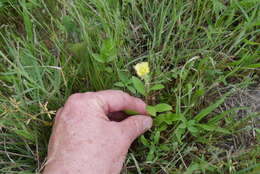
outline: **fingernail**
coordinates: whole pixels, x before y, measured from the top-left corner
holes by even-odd
[[[151,128],[152,126],[152,122],[153,122],[151,118],[149,117],[148,117],[144,119],[143,122],[143,126],[145,130],[147,130]]]

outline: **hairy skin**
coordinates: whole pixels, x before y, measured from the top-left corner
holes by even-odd
[[[146,115],[145,106],[147,105],[141,100],[131,96],[121,91],[109,90],[104,91],[73,94],[68,99],[63,108],[59,109],[56,115],[52,133],[49,143],[47,160],[43,174],[117,174],[121,171],[126,155],[131,144],[136,138],[147,130],[152,126],[152,119]],[[141,115],[132,116],[120,122],[109,121],[107,114],[114,112],[121,111],[127,109],[134,110],[141,114]]]

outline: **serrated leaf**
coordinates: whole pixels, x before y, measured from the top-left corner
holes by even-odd
[[[145,86],[143,82],[139,79],[138,78],[133,76],[132,79],[133,84],[138,93],[139,93],[145,96],[146,94],[145,90]]]
[[[154,116],[156,116],[156,111],[155,107],[147,105],[146,107],[146,111],[147,111],[149,115]]]
[[[161,104],[157,104],[155,107],[156,111],[159,112],[163,112],[172,110],[172,107],[169,105],[165,103],[159,103]]]
[[[153,86],[150,88],[150,91],[154,91],[159,90],[164,88],[164,85],[160,84],[157,84]]]

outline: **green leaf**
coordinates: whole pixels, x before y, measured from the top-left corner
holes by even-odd
[[[254,128],[255,131],[259,134],[260,134],[260,129],[258,128]]]
[[[172,121],[179,121],[186,122],[187,121],[183,114],[179,113],[177,113],[179,114],[176,113],[172,114]]]
[[[208,124],[214,124],[218,122],[218,121],[222,119],[227,115],[235,111],[241,110],[245,110],[249,108],[247,107],[236,107],[238,108],[233,108],[229,110],[223,112],[215,116],[208,121]]]
[[[133,76],[132,79],[133,84],[138,93],[142,94],[142,95],[146,96],[145,88],[144,84],[141,80],[136,77]]]
[[[27,130],[14,130],[14,132],[18,135],[28,139],[29,140],[34,141],[35,140],[35,136],[34,138],[33,134],[29,133]]]
[[[122,82],[127,83],[129,80],[127,73],[122,71],[120,71],[118,72],[119,78]]]
[[[179,143],[180,142],[181,144],[182,137],[185,132],[185,129],[181,127],[183,127],[184,126],[180,126],[184,124],[182,124],[180,125],[178,126],[174,133],[175,133],[176,137]]]
[[[97,54],[92,54],[93,58],[98,62],[102,63],[106,63],[106,58],[101,55]]]
[[[184,123],[183,123],[179,125],[179,128],[183,129],[187,128],[186,124]]]
[[[76,26],[77,26],[74,22],[72,17],[68,16],[64,16],[62,19],[62,23],[67,32],[71,32],[77,28]]]
[[[213,111],[220,105],[225,101],[226,97],[228,94],[226,94],[223,96],[213,104],[212,104],[208,107],[202,110],[201,111],[201,112],[194,117],[194,119],[197,123],[198,122],[206,116]]]
[[[170,105],[163,103],[159,104],[158,103],[155,107],[156,111],[159,112],[163,112],[172,110],[172,107]]]
[[[21,1],[22,11],[23,9],[22,14],[24,26],[24,28],[26,32],[27,38],[32,41],[33,41],[33,27],[32,20],[30,18],[30,12],[28,10],[27,4],[25,0],[23,0]]]
[[[164,88],[164,85],[160,84],[157,84],[153,86],[150,88],[150,91],[154,91],[159,90]]]
[[[149,152],[147,156],[146,161],[152,161],[153,160],[155,155],[154,154],[156,150],[156,149],[155,145],[151,145],[149,151]]]
[[[156,131],[155,136],[154,134],[153,140],[154,144],[158,144],[160,139],[160,131]]]
[[[194,133],[198,132],[198,129],[197,128],[193,126],[190,126],[186,128],[192,133]]]
[[[132,110],[124,110],[124,114],[125,113],[128,115],[136,115],[141,114],[139,112]]]
[[[154,116],[156,116],[156,111],[155,107],[147,105],[146,107],[146,111],[147,111],[149,115]]]
[[[120,87],[124,87],[125,85],[121,82],[117,82],[113,84],[115,85],[114,86]]]
[[[256,63],[258,64],[253,64],[245,66],[245,68],[260,68],[260,63]]]
[[[214,125],[208,124],[197,124],[195,125],[205,130],[209,131],[213,131],[223,133],[228,134],[231,132],[229,131],[228,130]]]
[[[150,145],[150,144],[146,138],[142,135],[139,140],[140,140],[143,145],[147,147],[151,146]]]
[[[197,124],[195,125],[205,130],[210,131],[215,131],[213,130],[217,127],[216,126],[208,124]]]
[[[100,54],[103,55],[101,56],[105,58],[107,63],[111,61],[116,58],[117,54],[117,51],[115,41],[112,39],[107,39],[103,41],[100,51]]]
[[[130,86],[126,86],[129,91],[134,94],[136,94],[136,91],[134,87]]]

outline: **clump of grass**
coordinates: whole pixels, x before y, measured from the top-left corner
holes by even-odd
[[[252,121],[260,114],[249,112],[241,119],[235,119],[238,111],[247,110],[249,107],[225,107],[230,95],[253,86],[259,81],[259,17],[260,5],[257,0],[224,2],[219,0],[179,1],[168,0],[156,1],[143,0],[139,1],[131,0],[125,1],[107,0],[47,1],[39,0],[31,1],[5,0],[0,2],[0,108],[0,173],[34,173],[40,172],[46,153],[51,124],[56,111],[71,93],[86,91],[94,91],[113,88],[123,90],[140,97],[132,80],[135,75],[133,67],[137,62],[146,61],[150,64],[150,85],[163,84],[164,88],[153,91],[145,98],[150,105],[165,103],[170,105],[170,114],[155,115],[155,125],[151,131],[136,141],[130,151],[122,173],[237,173],[256,173],[259,169],[259,128],[250,126]],[[246,131],[253,135],[249,144],[245,145],[240,137]]]

